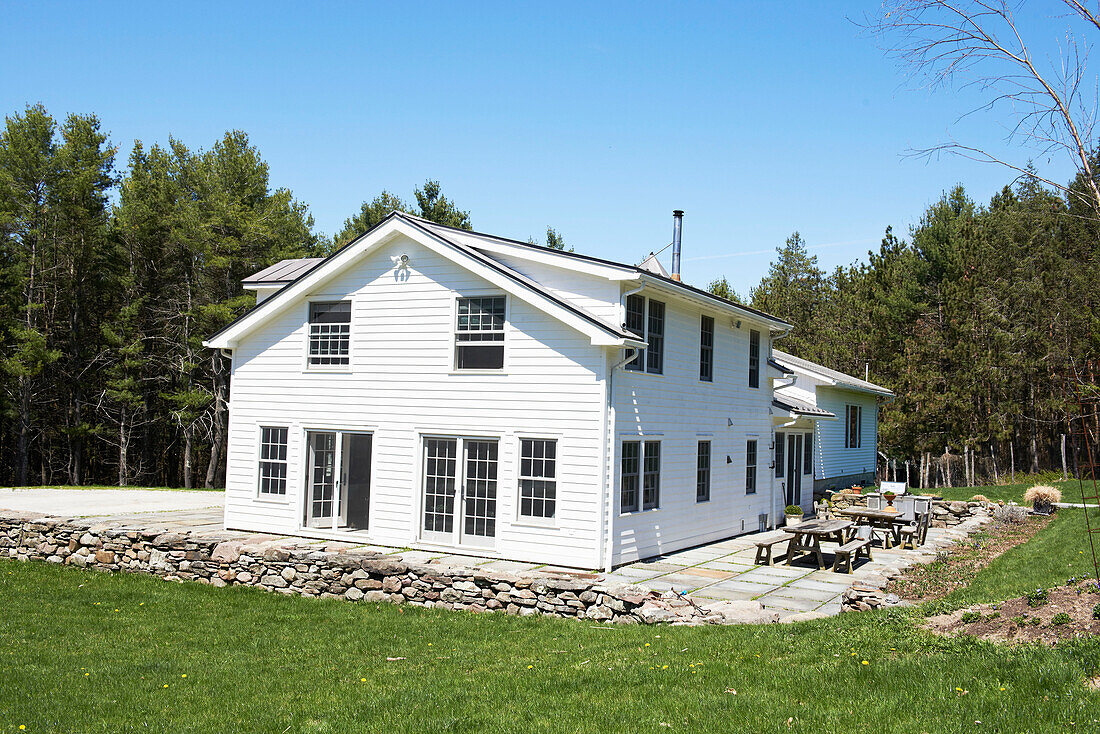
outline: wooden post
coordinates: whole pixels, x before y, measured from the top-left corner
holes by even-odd
[[[950,459],[949,447],[945,446],[944,460],[945,466],[944,470],[945,476],[945,487],[953,487],[952,481]]]
[[[999,484],[999,477],[997,468],[996,457],[992,443],[990,445],[990,451],[995,484]]]
[[[1015,482],[1015,475],[1014,452],[1014,435],[1013,439],[1010,443],[1010,463],[1011,477],[1010,482],[1014,484]]]
[[[1063,481],[1068,480],[1067,472],[1066,449],[1066,437],[1064,433],[1061,436],[1061,459],[1062,465]]]

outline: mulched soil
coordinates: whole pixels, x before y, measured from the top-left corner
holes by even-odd
[[[912,602],[920,602],[942,598],[956,589],[968,586],[977,574],[994,559],[1011,548],[1029,540],[1049,522],[1051,518],[1031,516],[1027,522],[1017,524],[993,523],[967,540],[943,553],[943,557],[930,564],[913,566],[900,577],[891,582],[886,590]]]
[[[1067,639],[1100,635],[1100,619],[1093,618],[1094,610],[1100,603],[1100,592],[1096,580],[1091,580],[1048,589],[1046,602],[1038,606],[1029,606],[1028,598],[1018,598],[994,604],[976,605],[947,614],[928,617],[924,626],[937,633],[950,635],[963,634],[996,641],[1013,643],[1036,642],[1053,645]],[[1053,618],[1060,613],[1068,614],[1070,622],[1056,625]]]

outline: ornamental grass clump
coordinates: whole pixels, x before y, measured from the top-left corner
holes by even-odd
[[[986,504],[990,503],[990,499],[984,495],[981,494],[977,494],[972,497],[970,501],[975,502]]]
[[[1053,486],[1045,485],[1035,485],[1026,490],[1024,497],[1025,503],[1032,505],[1034,512],[1041,514],[1049,514],[1053,509],[1053,504],[1061,501],[1061,492]]]

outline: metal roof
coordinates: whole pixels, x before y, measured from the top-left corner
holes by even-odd
[[[894,396],[893,391],[879,385],[828,368],[813,362],[786,353],[773,348],[773,359],[787,366],[820,375],[840,386],[887,396]]]
[[[245,285],[283,285],[293,281],[319,263],[325,258],[298,258],[296,259],[285,259],[245,278],[242,282]]]
[[[775,396],[772,402],[773,406],[777,407],[795,414],[824,418],[836,418],[835,414],[831,412],[817,407],[808,403],[791,398],[787,396]]]

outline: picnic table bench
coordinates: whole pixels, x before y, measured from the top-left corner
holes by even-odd
[[[819,569],[824,570],[826,566],[821,549],[821,540],[837,542],[843,546],[846,541],[845,532],[855,524],[851,521],[838,519],[816,520],[801,523],[797,525],[784,527],[783,530],[792,535],[788,547],[786,565],[790,565],[794,559],[806,554],[813,553],[816,557]]]
[[[757,549],[755,560],[755,564],[765,564],[769,566],[774,565],[774,559],[772,549],[774,545],[782,543],[789,543],[791,538],[780,536],[772,539],[757,541],[755,545]]]

